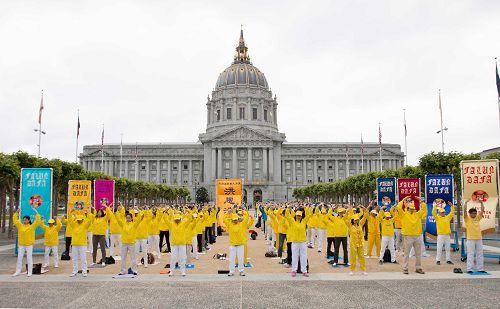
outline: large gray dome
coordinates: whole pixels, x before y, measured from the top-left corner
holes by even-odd
[[[220,74],[216,84],[216,88],[233,85],[241,85],[261,87],[267,89],[268,89],[268,84],[266,79],[263,73],[258,69],[251,64],[247,63],[234,63],[227,68]]]

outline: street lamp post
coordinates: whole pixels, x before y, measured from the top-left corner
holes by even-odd
[[[40,157],[41,152],[40,147],[41,149],[41,135],[44,134],[45,136],[46,132],[41,130],[41,124],[39,124],[39,128],[38,129],[34,129],[34,132],[38,132],[38,145],[37,143],[38,149],[38,157]]]

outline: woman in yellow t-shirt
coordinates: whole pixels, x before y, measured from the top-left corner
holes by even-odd
[[[18,276],[21,272],[23,257],[26,252],[26,256],[28,265],[27,275],[28,277],[32,276],[33,263],[32,260],[32,253],[33,247],[35,240],[35,231],[37,226],[41,224],[40,216],[37,213],[35,221],[32,225],[31,218],[28,216],[23,216],[23,223],[19,222],[20,210],[19,208],[13,217],[14,224],[18,230],[18,254],[16,266],[16,270],[13,276]]]

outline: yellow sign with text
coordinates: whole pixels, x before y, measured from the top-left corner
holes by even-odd
[[[223,221],[224,213],[224,209],[231,207],[234,205],[240,206],[242,202],[243,189],[242,186],[242,179],[216,179],[216,207],[221,209],[218,216],[218,223],[224,230],[226,229],[225,225]]]
[[[72,210],[89,210],[91,203],[91,180],[68,180],[68,204],[67,206],[68,214],[70,214]]]

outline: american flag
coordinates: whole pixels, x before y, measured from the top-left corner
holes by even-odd
[[[43,91],[42,89],[41,100],[41,101],[39,109],[39,116],[38,123],[41,124],[42,118],[42,112],[44,108],[43,103]]]
[[[138,147],[136,142],[135,153],[135,159],[137,162],[138,158]]]
[[[383,144],[382,143],[382,136],[380,124],[379,125],[379,145]]]
[[[362,134],[361,135],[361,153],[364,154],[364,144]]]
[[[104,144],[104,123],[103,126],[102,131],[101,142],[102,147]]]
[[[79,116],[78,114],[77,127],[77,138],[78,140],[80,129],[80,123]]]
[[[496,63],[496,83],[498,95],[499,112],[500,114],[500,79],[498,71],[498,67]]]

